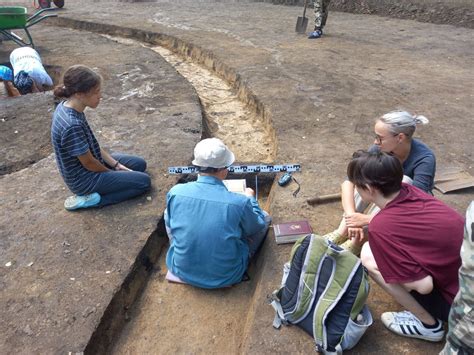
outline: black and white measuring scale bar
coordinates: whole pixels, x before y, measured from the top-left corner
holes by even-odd
[[[285,164],[283,165],[235,165],[228,167],[228,171],[232,173],[239,173],[243,174],[248,173],[263,173],[286,172],[292,172],[301,171],[301,164]],[[179,166],[175,167],[168,167],[168,174],[193,174],[199,172],[198,167],[192,166]]]

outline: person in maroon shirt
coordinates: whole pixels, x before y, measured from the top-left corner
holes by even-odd
[[[383,324],[390,330],[402,336],[413,337],[431,341],[441,341],[444,336],[443,321],[447,321],[451,304],[459,286],[457,274],[461,263],[460,252],[463,236],[464,219],[455,210],[416,187],[402,183],[403,171],[400,161],[394,156],[384,152],[372,153],[361,151],[355,153],[347,168],[348,178],[355,186],[363,200],[377,205],[381,210],[370,222],[368,228],[368,242],[362,247],[361,260],[374,280],[407,310],[402,312],[384,312],[381,317]]]

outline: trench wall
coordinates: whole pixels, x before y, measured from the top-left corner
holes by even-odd
[[[337,11],[362,14],[371,14],[404,19],[408,19],[439,24],[446,24],[470,28],[474,28],[474,1],[470,0],[331,0],[330,9]],[[254,0],[257,2],[262,2],[287,5],[303,5],[306,0]],[[308,15],[312,17],[312,9]],[[314,0],[308,0],[310,4]]]

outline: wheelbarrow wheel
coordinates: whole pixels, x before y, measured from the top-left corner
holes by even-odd
[[[49,0],[38,0],[38,3],[40,7],[44,9],[45,8],[50,8],[51,6],[51,1]]]
[[[54,4],[59,8],[63,8],[65,3],[65,0],[53,0]]]

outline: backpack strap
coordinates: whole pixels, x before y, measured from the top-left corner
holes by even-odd
[[[294,308],[290,311],[284,312],[280,302],[280,298],[282,290],[285,286],[284,284],[272,294],[271,302],[270,303],[276,312],[273,325],[277,330],[282,324],[297,323],[302,319],[306,317],[309,312],[314,301],[314,285],[317,283],[316,278],[319,273],[320,265],[327,248],[327,243],[321,236],[310,235],[310,240],[300,276],[297,293],[298,297]],[[302,241],[306,238],[300,238],[295,244],[292,249],[290,259],[290,265],[297,251],[301,247]]]
[[[315,235],[311,235],[311,239],[304,262],[301,274],[297,293],[298,297],[296,305],[293,311],[286,314],[288,320],[293,323],[297,323],[306,317],[311,310],[315,297],[314,286],[317,284],[321,266],[328,247],[328,243],[324,238]]]
[[[351,311],[350,316],[352,320],[356,319],[357,315],[362,312],[362,310],[366,302],[370,287],[368,280],[368,276],[367,271],[364,266],[363,268],[363,273],[361,283],[360,283],[358,292]]]
[[[332,274],[325,289],[321,295],[315,307],[313,325],[313,333],[316,344],[320,345],[323,349],[327,349],[327,340],[326,329],[324,323],[329,313],[336,305],[347,289],[354,275],[357,271],[361,264],[361,261],[349,251],[337,249],[330,245],[327,248],[327,258],[333,259],[333,267]],[[337,262],[337,268],[335,267]]]

